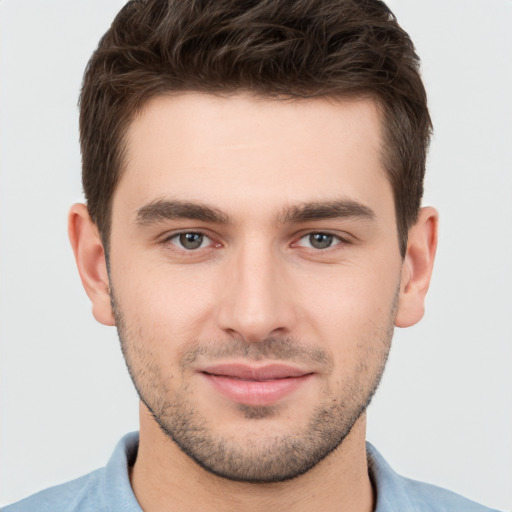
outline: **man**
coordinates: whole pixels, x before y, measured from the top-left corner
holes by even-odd
[[[106,468],[18,503],[8,510],[285,510],[486,510],[453,493],[398,477],[365,439],[365,411],[379,383],[390,346],[394,326],[407,327],[421,320],[437,242],[437,212],[420,206],[430,120],[413,45],[382,2],[324,1],[320,2],[130,2],[119,15],[88,64],[81,97],[81,134],[84,188],[88,205],[75,205],[70,212],[69,231],[81,278],[99,322],[117,327],[128,368],[140,398],[140,438],[131,434],[120,443]]]

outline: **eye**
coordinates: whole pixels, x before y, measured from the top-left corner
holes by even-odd
[[[327,233],[317,232],[313,232],[315,233],[310,233],[304,236],[298,241],[297,245],[299,246],[311,248],[319,250],[326,249],[339,244],[342,242],[341,238],[337,236]]]
[[[174,245],[181,249],[184,249],[188,251],[191,251],[209,246],[213,241],[207,236],[201,233],[193,232],[187,232],[183,233],[177,234],[168,239],[169,242]]]

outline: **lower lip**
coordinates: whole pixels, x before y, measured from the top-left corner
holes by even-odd
[[[216,390],[229,399],[235,402],[246,405],[255,406],[267,406],[272,405],[295,391],[301,386],[311,379],[312,374],[297,377],[283,378],[265,381],[244,380],[226,376],[215,375],[203,373],[205,377]]]

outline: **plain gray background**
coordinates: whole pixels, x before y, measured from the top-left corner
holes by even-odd
[[[435,130],[429,161],[425,203],[438,207],[441,216],[439,252],[425,319],[413,328],[397,331],[390,361],[381,387],[369,411],[369,437],[399,473],[446,487],[501,510],[512,510],[512,214],[512,2],[508,0],[394,0],[389,2],[403,27],[411,34],[421,58]],[[80,168],[76,104],[83,70],[89,56],[123,2],[118,0],[0,0],[0,384],[0,506],[50,485],[65,481],[105,464],[117,440],[126,432],[137,428],[137,400],[122,360],[115,330],[95,324],[76,271],[66,235],[66,213],[71,203],[81,199]]]

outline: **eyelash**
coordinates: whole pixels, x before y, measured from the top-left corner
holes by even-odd
[[[334,234],[327,231],[311,231],[306,233],[299,238],[298,241],[293,243],[291,247],[297,247],[297,246],[312,250],[316,252],[326,252],[331,249],[335,249],[339,245],[346,245],[350,243],[349,239],[344,238],[339,235]],[[305,239],[309,239],[311,242],[311,237],[318,236],[318,235],[327,237],[331,237],[333,239],[333,243],[327,247],[321,248],[309,247],[301,245],[300,246],[300,242]]]
[[[162,243],[171,245],[174,249],[191,255],[201,249],[209,249],[222,247],[221,242],[215,242],[212,237],[206,233],[199,230],[191,231],[182,231],[171,235],[165,238]],[[334,249],[340,245],[347,245],[351,243],[349,239],[334,234],[327,231],[310,231],[304,234],[289,246],[294,247],[303,247],[308,250],[316,252],[326,252]],[[309,237],[309,241],[314,235],[319,235],[328,237],[332,237],[333,241],[332,245],[322,248],[309,247],[300,244],[301,241]],[[180,238],[185,235],[198,235],[203,237],[199,246],[195,248],[185,248],[182,243],[178,245]],[[205,239],[209,239],[210,243],[207,247],[202,247]],[[173,240],[177,240],[177,243],[173,243]]]
[[[164,239],[163,242],[164,244],[168,244],[175,247],[177,251],[178,250],[185,253],[192,253],[197,252],[198,249],[203,249],[212,248],[212,243],[214,248],[223,246],[219,243],[215,243],[211,236],[210,236],[204,232],[197,230],[191,231],[184,231],[172,234]],[[194,249],[188,249],[182,246],[180,247],[177,243],[173,243],[173,239],[179,241],[180,237],[186,235],[198,235],[203,237],[200,246]],[[204,239],[209,239],[211,243],[206,247],[200,247],[204,244]]]

